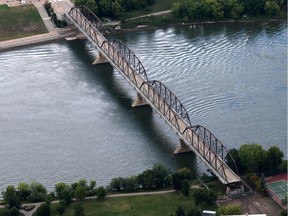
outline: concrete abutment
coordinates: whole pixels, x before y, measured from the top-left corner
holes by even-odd
[[[181,138],[180,140],[180,145],[175,149],[176,150],[172,153],[176,155],[179,154],[184,153],[191,152],[191,150],[185,143]]]

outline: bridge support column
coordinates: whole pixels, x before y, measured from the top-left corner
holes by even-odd
[[[191,152],[191,150],[185,143],[181,138],[180,141],[180,145],[175,149],[176,150],[172,153],[176,155],[177,154],[185,153],[190,152]]]
[[[131,106],[133,107],[144,106],[149,104],[144,100],[146,99],[143,99],[143,97],[137,93],[137,98],[136,98]]]
[[[99,52],[97,55],[95,60],[92,64],[94,65],[108,63],[108,62],[104,56]]]

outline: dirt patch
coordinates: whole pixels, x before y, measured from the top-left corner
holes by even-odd
[[[280,213],[282,209],[271,197],[267,196],[262,196],[264,195],[257,193],[259,192],[254,192],[253,194],[241,197],[228,200],[224,201],[220,201],[216,204],[220,205],[224,205],[231,204],[240,205],[243,213],[256,214],[267,214],[267,216],[280,216]]]

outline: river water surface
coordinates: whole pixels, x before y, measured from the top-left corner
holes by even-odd
[[[95,179],[98,185],[106,185],[114,177],[135,175],[151,167],[156,163],[161,163],[173,170],[185,166],[190,167],[196,174],[205,171],[205,167],[192,153],[176,156],[172,154],[178,143],[177,136],[163,120],[148,107],[131,108],[132,99],[135,98],[135,90],[109,65],[95,66],[91,64],[97,52],[87,41],[71,41],[32,46],[0,53],[0,191],[4,190],[8,184],[17,184],[21,181],[27,182],[38,181],[51,190],[58,181],[74,182],[82,178]],[[244,143],[261,143],[266,149],[273,145],[278,145],[286,154],[287,136],[287,25],[283,23],[267,23],[235,24],[210,24],[120,33],[113,36],[125,42],[139,57],[146,68],[149,79],[156,79],[161,81],[177,95],[188,111],[193,125],[200,124],[208,128],[229,148],[237,148]]]

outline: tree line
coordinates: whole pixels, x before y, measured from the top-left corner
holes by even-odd
[[[85,6],[87,7],[94,12],[97,16],[102,17],[107,17],[119,19],[125,12],[133,10],[137,10],[145,8],[149,5],[151,5],[156,1],[154,0],[75,0],[75,2],[74,2],[76,6]]]
[[[173,15],[177,17],[182,18],[187,21],[195,19],[211,19],[220,20],[224,18],[233,19],[237,19],[244,15],[257,16],[265,15],[271,17],[275,16],[279,16],[281,8],[285,8],[288,0],[202,0],[198,1],[192,0],[186,0],[182,1],[179,1],[173,4],[172,9]]]

